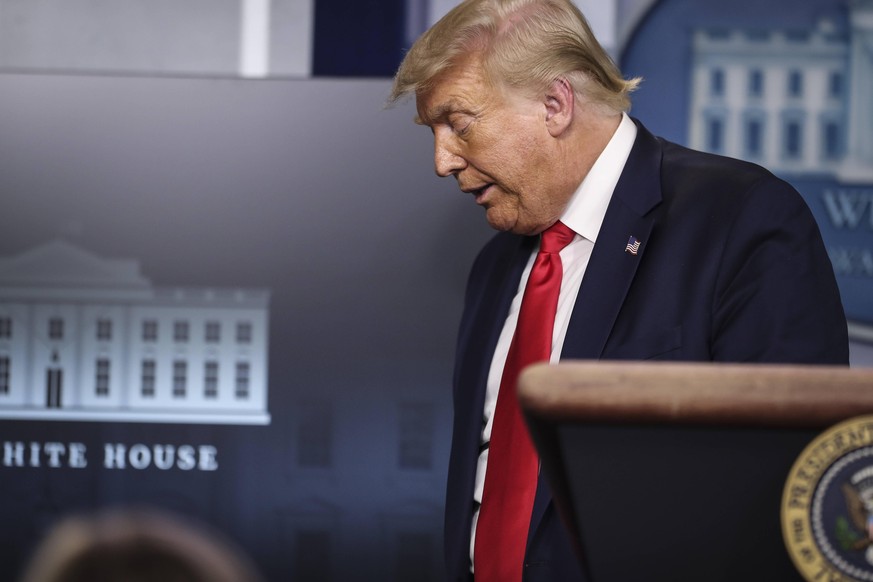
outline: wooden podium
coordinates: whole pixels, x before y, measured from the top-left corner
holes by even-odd
[[[575,542],[578,554],[591,582],[680,582],[801,581],[783,542],[780,515],[782,492],[792,466],[805,447],[826,428],[850,417],[873,413],[873,370],[838,367],[626,362],[569,362],[556,365],[539,364],[526,369],[519,382],[519,399],[558,509]]]

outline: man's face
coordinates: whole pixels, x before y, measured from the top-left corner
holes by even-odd
[[[417,94],[416,101],[419,123],[430,127],[434,136],[436,174],[444,177],[454,175],[462,191],[474,194],[476,203],[485,208],[487,221],[495,229],[528,235],[537,234],[555,222],[560,216],[571,194],[554,187],[558,181],[553,157],[554,140],[545,126],[546,108],[543,102],[509,89],[499,89],[489,84],[477,61],[472,59],[460,63],[439,76],[431,89]]]

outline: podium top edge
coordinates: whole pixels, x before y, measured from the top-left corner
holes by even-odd
[[[737,425],[742,426],[815,428],[827,426],[854,416],[873,414],[873,369],[813,365],[602,361],[571,361],[557,364],[537,364],[525,369],[519,380],[519,400],[526,415],[544,419],[585,423]]]

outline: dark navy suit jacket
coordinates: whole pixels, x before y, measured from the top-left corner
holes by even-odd
[[[655,137],[638,122],[638,136],[612,197],[577,298],[562,351],[561,359],[656,359],[686,361],[848,364],[847,326],[833,271],[814,218],[801,197],[790,185],[756,165],[687,149]],[[458,341],[454,381],[454,422],[446,501],[445,548],[449,580],[469,580],[469,551],[474,482],[488,370],[496,344],[524,267],[538,239],[500,232],[484,248],[475,261],[468,284]],[[551,503],[546,484],[541,480],[532,516],[524,571],[525,581],[561,582],[585,579]],[[642,242],[637,255],[625,251],[631,235]]]

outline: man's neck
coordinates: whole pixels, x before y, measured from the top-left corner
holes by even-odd
[[[580,185],[615,133],[621,123],[622,113],[605,114],[594,106],[579,105],[573,126],[562,149],[562,166],[568,170],[566,173],[568,185],[573,192]]]

